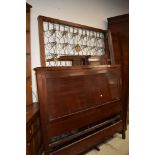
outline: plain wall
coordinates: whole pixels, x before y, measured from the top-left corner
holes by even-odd
[[[38,23],[37,19],[38,15],[43,15],[49,17],[60,19],[85,25],[107,30],[107,18],[128,13],[129,13],[129,0],[26,0],[32,5],[31,14],[31,55],[32,77],[32,81],[33,101],[37,101],[37,94],[36,85],[35,74],[33,70],[33,68],[41,66],[40,65],[40,55],[39,42],[38,27]]]

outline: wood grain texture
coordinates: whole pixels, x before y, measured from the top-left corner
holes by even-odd
[[[41,155],[42,151],[42,137],[40,123],[40,119],[39,108],[38,103],[33,103],[32,105],[32,92],[31,69],[31,57],[30,38],[30,9],[32,6],[27,3],[26,4],[26,155]]]
[[[31,76],[31,55],[30,40],[30,9],[32,6],[27,3],[26,4],[26,105],[28,106],[32,104],[32,89],[31,85],[32,87]]]
[[[31,105],[27,106],[26,111],[26,155],[41,155],[42,151],[42,136],[40,124],[40,120],[39,107],[38,103],[34,103]]]
[[[126,15],[122,15],[114,17],[108,18],[108,28],[111,32],[112,36],[114,53],[115,61],[116,64],[120,64],[121,65],[122,75],[122,100],[124,103],[124,104],[126,111],[124,115],[125,115],[125,119],[127,120],[127,115],[129,99],[129,14],[124,14]],[[127,124],[126,123],[125,128],[127,128]]]
[[[119,65],[112,65],[114,66],[106,65],[100,65],[98,66],[86,66],[64,67],[39,67],[35,69],[37,78],[38,93],[39,97],[40,106],[41,124],[43,132],[44,145],[45,153],[48,154],[52,150],[52,154],[58,154],[59,150],[67,147],[66,153],[69,155],[76,155],[77,152],[83,152],[84,150],[89,148],[93,145],[101,141],[97,133],[92,133],[95,135],[87,141],[86,138],[84,138],[78,142],[78,145],[73,145],[70,143],[64,146],[59,149],[54,153],[54,148],[50,150],[49,146],[51,138],[58,136],[66,132],[71,131],[75,129],[80,128],[99,121],[105,118],[111,117],[116,114],[120,114],[121,120],[119,126],[115,125],[105,132],[104,130],[100,132],[102,139],[118,131],[122,131],[123,129],[123,106],[121,100],[121,74]],[[70,151],[74,148],[75,152]],[[60,147],[59,145],[56,147]],[[83,147],[84,149],[80,149]]]

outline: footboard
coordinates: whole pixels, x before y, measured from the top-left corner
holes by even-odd
[[[62,67],[40,67],[35,69],[37,77],[38,92],[39,96],[41,124],[43,133],[45,153],[53,155],[76,155],[84,151],[101,142],[106,138],[112,135],[117,132],[122,132],[124,137],[124,131],[123,106],[121,100],[121,90],[120,67],[116,65],[114,66],[104,66]]]

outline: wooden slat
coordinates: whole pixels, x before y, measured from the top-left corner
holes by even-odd
[[[79,132],[73,135],[67,137],[58,141],[51,143],[52,148],[53,147],[57,145],[60,145],[73,139],[83,135],[87,133],[95,130],[107,124],[111,123],[116,120],[120,118],[120,116],[117,116],[113,118],[103,122],[94,126],[84,130],[84,131]]]
[[[98,144],[104,140],[104,138],[108,137],[112,135],[117,132],[122,130],[122,121],[121,121],[119,122],[118,122],[102,130],[97,132],[82,139],[80,139],[80,140],[68,145],[68,146],[63,147],[63,148],[56,151],[50,153],[50,155],[76,155],[83,152],[84,151],[90,149],[91,147],[96,145],[97,144]]]

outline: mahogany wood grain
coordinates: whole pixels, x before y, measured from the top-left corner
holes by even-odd
[[[97,66],[86,66],[64,67],[41,67],[35,68],[37,80],[38,93],[39,97],[40,107],[41,124],[43,133],[44,147],[46,154],[49,154],[50,150],[49,145],[51,138],[72,130],[83,127],[92,123],[98,122],[102,119],[107,118],[115,114],[121,114],[121,120],[119,125],[115,125],[108,127],[111,129],[104,129],[98,133],[94,133],[89,140],[89,137],[84,138],[77,143],[77,145],[71,144],[65,147],[67,150],[64,149],[68,155],[73,155],[79,152],[83,151],[88,148],[95,144],[100,142],[105,137],[109,136],[115,132],[122,130],[123,122],[123,106],[121,100],[121,74],[119,65],[101,65]],[[53,152],[55,150],[51,150],[52,154],[59,154],[59,148],[57,152]],[[64,152],[60,150],[61,154]],[[75,153],[71,151],[74,149]],[[98,138],[101,136],[103,138]],[[85,148],[84,150],[81,147]]]
[[[92,127],[78,133],[72,135],[63,139],[52,143],[52,146],[59,145],[57,144],[62,144],[71,140],[78,137],[83,135],[87,133],[88,132],[93,131],[101,127],[102,127],[102,126],[114,121],[119,117],[117,115],[116,117],[108,120],[102,123],[95,125]]]
[[[31,55],[30,40],[30,9],[32,6],[27,3],[26,4],[26,105],[28,106],[32,104],[32,91],[31,84],[32,86],[31,77]]]
[[[32,86],[31,77],[31,57],[30,38],[30,9],[32,6],[27,3],[26,4],[26,155],[41,155],[42,153],[42,137],[40,124],[40,120],[39,107],[37,103],[33,103],[32,105],[32,91],[31,84]]]
[[[48,137],[56,136],[60,134],[61,134],[66,131],[70,131],[74,129],[82,127],[98,121],[111,115],[116,114],[121,112],[121,106],[120,102],[115,102],[113,103],[105,104],[105,105],[97,107],[97,108],[88,109],[84,111],[77,113],[74,114],[70,116],[68,116],[58,119],[50,121],[49,120],[48,129]]]
[[[40,124],[40,119],[39,108],[38,103],[34,103],[31,105],[27,106],[26,111],[26,155],[41,155],[42,153],[42,136]]]
[[[122,73],[122,102],[124,102],[124,106],[126,112],[125,113],[125,117],[127,117],[128,106],[129,98],[129,14],[124,14],[126,15],[122,15],[114,17],[108,18],[108,29],[111,31],[113,43],[113,49],[114,53],[115,61],[116,64],[120,64],[121,65]],[[127,124],[125,124],[125,128],[127,128]],[[127,121],[127,118],[126,119]]]

